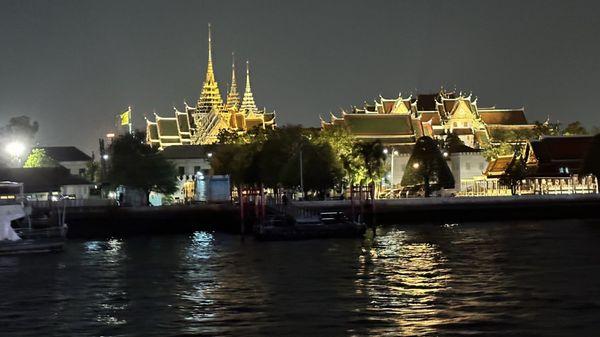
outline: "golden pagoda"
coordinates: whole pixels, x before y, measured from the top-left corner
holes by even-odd
[[[209,23],[208,28],[208,59],[207,70],[201,93],[197,103],[197,114],[203,115],[207,114],[215,107],[220,109],[223,103],[217,81],[216,83],[213,67],[212,54],[211,27]]]
[[[240,132],[245,132],[256,127],[263,128],[275,128],[275,113],[257,109],[250,85],[249,67],[247,62],[245,91],[241,104],[237,87],[235,69],[235,59],[232,63],[232,80],[225,105],[223,102],[213,69],[212,48],[211,27],[209,23],[208,30],[208,59],[206,76],[202,88],[200,96],[195,107],[191,106],[184,102],[185,111],[180,111],[175,107],[175,117],[161,117],[155,114],[155,121],[146,120],[147,124],[147,139],[148,143],[162,148],[175,145],[199,144],[211,144],[217,142],[219,133],[223,130],[230,130]]]

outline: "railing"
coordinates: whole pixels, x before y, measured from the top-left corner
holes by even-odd
[[[112,199],[63,199],[59,201],[37,200],[32,200],[28,201],[28,204],[35,208],[50,208],[51,206],[60,205],[68,208],[73,207],[95,207],[115,205],[115,201]]]

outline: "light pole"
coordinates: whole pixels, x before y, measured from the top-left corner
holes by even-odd
[[[398,155],[398,151],[392,148],[391,153],[390,152],[387,148],[384,148],[383,153],[387,156],[389,153],[390,155],[390,172],[391,170],[390,179],[390,184],[393,189],[394,183],[394,156],[396,156]]]

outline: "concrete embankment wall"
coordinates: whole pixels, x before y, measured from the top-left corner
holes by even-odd
[[[365,220],[378,224],[455,223],[489,221],[504,221],[534,219],[538,220],[575,218],[586,219],[600,219],[600,195],[566,195],[564,196],[526,196],[470,198],[433,198],[390,200],[376,200],[374,209],[369,205],[364,205]],[[126,207],[85,207],[68,209],[66,222],[69,226],[69,237],[74,238],[103,237],[152,234],[185,233],[200,230],[215,230],[236,233],[240,231],[239,207],[229,204],[204,204],[189,206],[173,206],[130,208]],[[318,201],[294,202],[293,205],[316,212],[327,211],[345,211],[349,216],[352,212],[350,200],[342,201]],[[360,207],[355,205],[355,214],[360,213]]]
[[[404,224],[430,222],[448,223],[461,222],[509,220],[586,218],[584,219],[600,218],[600,195],[586,195],[526,196],[492,197],[462,198],[422,198],[391,200],[375,200],[374,213],[370,205],[365,206],[365,213],[368,218],[374,215],[374,221],[378,224]],[[329,210],[339,209],[351,214],[351,205],[348,200],[340,201],[312,202],[311,201],[294,203],[299,207]],[[356,205],[355,214],[361,209]]]
[[[196,230],[219,230],[236,232],[239,228],[239,217],[237,208],[229,204],[205,204],[203,205],[181,206],[145,207],[91,207],[71,208],[67,210],[66,222],[69,226],[68,237],[73,238],[82,238],[120,236],[147,234],[160,234],[192,232]]]

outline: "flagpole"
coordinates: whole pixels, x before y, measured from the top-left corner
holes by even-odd
[[[128,125],[129,129],[129,133],[132,134],[132,110],[130,106],[128,107],[129,109],[129,121]]]

